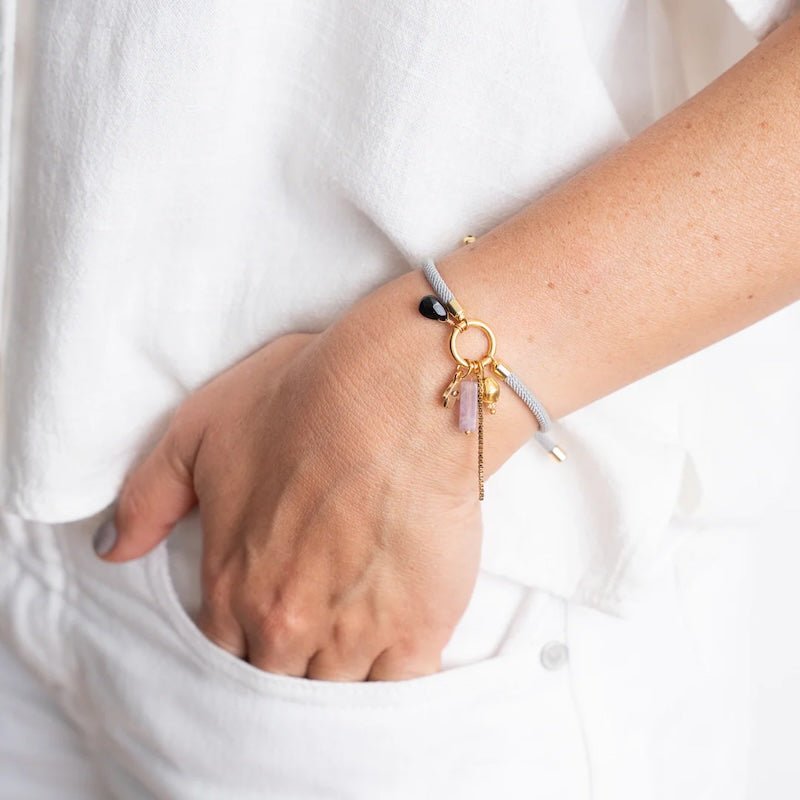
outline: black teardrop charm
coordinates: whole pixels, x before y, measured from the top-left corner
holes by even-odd
[[[427,318],[439,321],[445,321],[447,318],[447,312],[445,308],[435,295],[427,295],[420,300],[419,309],[420,313]]]

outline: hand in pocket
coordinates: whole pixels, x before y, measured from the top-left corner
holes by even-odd
[[[441,653],[469,600],[476,578],[480,554],[481,523],[474,468],[474,441],[449,428],[434,399],[443,370],[399,358],[403,345],[370,335],[370,326],[379,329],[369,303],[320,334],[290,334],[274,340],[202,386],[178,408],[156,448],[127,476],[115,513],[116,540],[102,556],[108,561],[127,561],[150,551],[198,502],[203,528],[202,607],[198,623],[209,639],[265,671],[326,680],[398,680],[437,672]],[[425,329],[427,349],[436,342]]]

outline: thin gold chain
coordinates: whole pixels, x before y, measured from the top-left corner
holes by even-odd
[[[484,368],[482,362],[479,362],[477,371],[478,395],[478,472],[479,500],[484,500],[484,458],[483,454],[484,436],[484,425],[483,402],[485,393],[484,382]]]

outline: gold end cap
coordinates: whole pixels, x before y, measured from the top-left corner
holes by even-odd
[[[459,302],[454,298],[450,302],[446,303],[445,306],[449,313],[457,320],[464,320],[466,317],[463,309]]]

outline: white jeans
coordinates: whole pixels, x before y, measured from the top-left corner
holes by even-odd
[[[469,608],[445,650],[440,674],[405,681],[354,683],[320,681],[268,674],[228,654],[205,638],[190,616],[197,605],[200,525],[196,511],[181,521],[167,542],[139,561],[123,565],[101,563],[91,550],[92,533],[111,513],[107,509],[88,519],[48,525],[0,513],[0,797],[30,800],[283,798],[485,798],[735,800],[745,794],[748,696],[746,532],[713,532],[686,538],[680,559],[668,559],[654,582],[652,599],[636,618],[622,620],[482,570]],[[711,546],[716,555],[710,560],[700,551]]]

